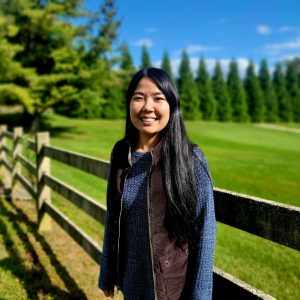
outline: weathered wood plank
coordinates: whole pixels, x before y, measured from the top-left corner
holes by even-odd
[[[19,173],[16,173],[15,178],[15,179],[19,181],[22,185],[28,192],[32,197],[34,199],[36,199],[37,196],[35,188],[31,185],[31,184],[24,176]]]
[[[223,271],[218,268],[214,267],[213,282],[213,300],[233,299],[254,300],[259,299],[270,300],[274,300],[275,298],[257,289],[246,283]]]
[[[49,157],[58,161],[74,167],[89,173],[96,176],[106,179],[108,178],[109,166],[109,162],[104,160],[97,159],[89,156],[80,154],[73,152],[53,147],[47,146],[43,146],[44,155]]]
[[[11,149],[4,145],[3,147],[2,145],[2,150],[3,150],[8,154],[12,156],[13,152]]]
[[[61,181],[53,177],[48,175],[44,175],[45,184],[52,188],[55,191],[84,211],[98,222],[105,224],[106,208],[91,198],[72,187]]]
[[[35,175],[36,175],[36,166],[26,158],[23,156],[19,154],[17,155],[17,159],[19,159],[22,164],[27,170]]]
[[[47,213],[66,231],[84,250],[93,258],[95,262],[99,264],[102,250],[100,246],[92,239],[86,234],[66,216],[63,214],[49,202],[43,202],[43,210]]]
[[[236,193],[220,189],[214,188],[215,203],[216,217],[218,221],[264,238],[300,251],[300,208],[246,195]]]
[[[8,162],[6,160],[2,160],[1,162],[2,164],[6,169],[7,170],[11,173],[13,172],[13,170],[12,166],[10,166]]]

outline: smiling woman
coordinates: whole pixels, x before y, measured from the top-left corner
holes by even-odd
[[[159,134],[166,126],[169,120],[170,114],[170,106],[165,96],[158,88],[152,80],[148,78],[143,78],[138,84],[130,102],[130,116],[132,124],[139,130],[139,142],[136,151],[149,151],[159,142]]]
[[[174,84],[167,73],[160,69],[149,68],[141,70],[134,75],[127,90],[126,102],[127,112],[125,137],[116,143],[112,152],[107,194],[107,215],[99,281],[99,286],[107,296],[113,296],[115,286],[119,287],[126,299],[143,299],[147,300],[158,299],[211,299],[213,263],[215,240],[215,217],[212,181],[206,160],[200,149],[189,140],[182,117],[178,93]]]

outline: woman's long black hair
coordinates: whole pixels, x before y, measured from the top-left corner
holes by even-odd
[[[183,120],[180,108],[179,96],[176,87],[166,72],[157,68],[147,68],[139,71],[134,75],[130,83],[127,91],[126,100],[127,112],[125,137],[131,145],[136,145],[139,137],[139,133],[130,120],[130,113],[129,109],[132,96],[140,80],[145,77],[151,79],[165,96],[170,106],[170,118],[167,125],[160,134],[163,143],[162,147],[161,164],[163,184],[167,201],[167,206],[165,218],[165,225],[171,238],[173,238],[178,246],[183,246],[187,241],[191,247],[196,245],[196,237],[199,227],[196,216],[197,195],[194,180],[193,153],[193,147],[188,137]]]

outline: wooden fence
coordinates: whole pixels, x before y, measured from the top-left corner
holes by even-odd
[[[15,181],[20,183],[36,201],[38,213],[39,230],[51,230],[51,217],[99,264],[102,248],[51,203],[51,190],[55,191],[70,201],[101,224],[105,221],[106,208],[91,198],[65,183],[52,176],[50,172],[50,159],[55,160],[107,180],[109,167],[109,162],[58,148],[49,146],[49,136],[48,132],[36,134],[34,141],[24,137],[22,127],[14,128],[13,132],[9,132],[6,125],[1,125],[0,130],[0,164],[2,171],[6,197],[9,198]],[[214,188],[216,220],[223,223],[300,251],[300,208],[228,191]],[[214,284],[213,299],[223,299],[225,296],[230,299],[274,299],[273,297],[259,290],[223,271],[214,267]],[[35,157],[36,163],[35,165],[21,154],[24,146],[31,150]],[[36,177],[36,183],[31,183],[21,172],[21,165]],[[8,147],[7,139],[12,140],[12,150]]]

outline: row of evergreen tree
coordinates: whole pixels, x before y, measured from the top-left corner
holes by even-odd
[[[133,62],[128,46],[125,42],[118,46],[118,33],[121,23],[117,18],[116,0],[104,0],[99,3],[99,11],[89,12],[84,9],[83,0],[49,0],[45,1],[27,0],[2,0],[0,8],[0,105],[21,105],[24,110],[24,116],[27,122],[31,122],[33,131],[37,130],[40,117],[50,108],[59,113],[74,117],[95,118],[125,118],[125,94],[129,81],[137,69]],[[261,122],[291,121],[300,122],[300,91],[300,57],[275,66],[275,70],[270,73],[266,60],[261,61],[259,72],[255,73],[255,65],[250,61],[244,78],[240,78],[237,61],[231,60],[228,73],[225,77],[220,62],[216,63],[213,74],[208,73],[204,59],[199,59],[199,65],[196,74],[192,73],[188,54],[183,50],[177,77],[175,78],[167,51],[163,57],[161,66],[173,77],[178,87],[185,119],[197,119],[242,122],[246,121]],[[153,66],[148,50],[144,45],[141,55],[141,65],[137,68]]]
[[[258,72],[256,72],[254,63],[250,60],[244,77],[240,77],[239,67],[237,61],[232,59],[229,65],[227,76],[224,75],[220,62],[216,61],[212,75],[209,74],[204,58],[199,59],[198,67],[195,76],[191,69],[189,57],[187,52],[183,51],[178,72],[178,77],[174,79],[177,84],[182,104],[183,113],[186,119],[197,119],[227,121],[245,122],[249,121],[256,122],[275,122],[279,121],[286,122],[300,122],[300,59],[296,59],[288,61],[283,64],[277,63],[273,72],[269,71],[267,60],[263,59],[260,63]],[[141,67],[148,67],[152,65],[149,53],[145,45],[142,49],[141,62]],[[173,72],[168,52],[164,52],[161,67],[173,76]]]

